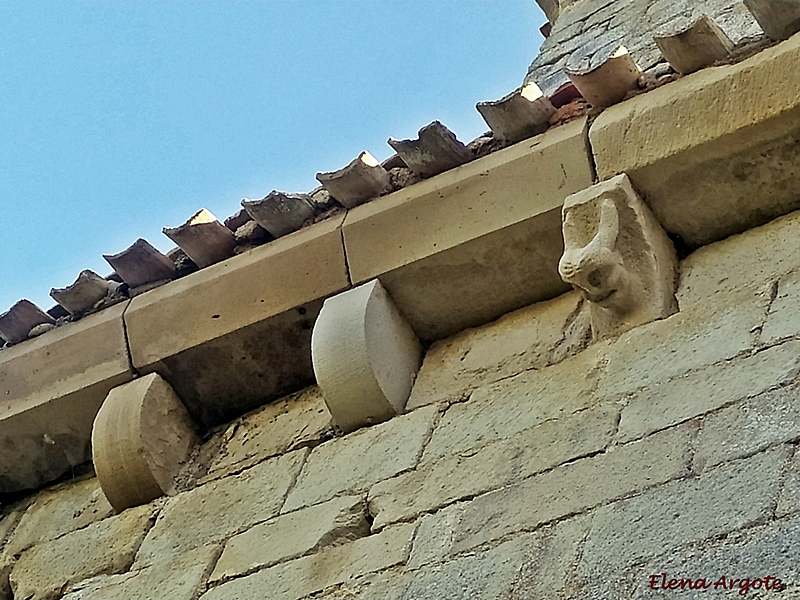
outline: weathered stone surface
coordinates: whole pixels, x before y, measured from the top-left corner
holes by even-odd
[[[48,600],[56,598],[69,586],[96,575],[118,573],[127,570],[132,563],[138,547],[152,524],[154,513],[152,506],[143,506],[104,520],[51,541],[37,545],[24,552],[12,570],[10,578],[14,597],[32,600]]]
[[[505,315],[496,321],[480,327],[463,331],[447,339],[435,342],[427,352],[411,393],[407,406],[411,409],[428,404],[462,399],[477,387],[518,374],[525,370],[542,368],[580,350],[587,342],[588,326],[573,328],[581,300],[576,292],[570,292],[550,301],[540,302]]]
[[[271,400],[305,387],[313,382],[310,348],[311,328],[322,303],[321,299],[349,287],[340,230],[343,216],[312,225],[297,234],[270,243],[135,298],[125,316],[133,363],[141,373],[157,372],[171,384],[197,422],[203,425],[224,423]]]
[[[769,391],[706,416],[698,438],[694,464],[696,470],[707,469],[714,465],[754,453],[772,445],[800,439],[800,402],[798,402],[798,391],[792,385]]]
[[[800,271],[796,271],[782,278],[779,282],[777,290],[777,295],[772,303],[759,342],[766,344],[773,344],[781,339],[800,335],[800,314],[798,314],[797,306],[800,299]]]
[[[749,288],[755,290],[762,289],[791,271],[800,267],[800,257],[796,250],[796,236],[800,235],[800,212],[794,212],[769,223],[696,250],[681,262],[679,287],[676,296],[682,311],[700,304],[725,303],[732,292]]]
[[[155,248],[146,240],[139,238],[127,249],[117,254],[102,256],[129,287],[136,287],[158,281],[173,279],[177,275],[175,265],[170,259]]]
[[[437,509],[450,503],[509,485],[565,462],[603,450],[610,441],[616,427],[618,411],[613,408],[606,407],[596,410],[584,411],[573,416],[545,423],[502,441],[471,451],[452,455],[425,463],[415,470],[377,484],[370,490],[369,499],[370,512],[374,515],[373,530],[378,530],[391,523],[416,517],[421,513]]]
[[[656,434],[643,440],[612,448],[603,454],[581,459],[530,478],[518,484],[480,496],[467,503],[455,505],[451,510],[461,513],[456,517],[444,510],[442,517],[456,522],[449,553],[455,554],[515,532],[533,529],[543,524],[631,494],[688,474],[692,428],[684,426]]]
[[[207,446],[218,445],[218,453],[211,457],[207,477],[218,478],[248,467],[265,459],[308,445],[312,445],[332,436],[333,432],[332,418],[318,387],[312,387],[270,404],[236,421],[210,441]]]
[[[176,494],[176,477],[199,441],[195,425],[184,406],[166,381],[155,373],[140,378],[111,390],[100,409],[94,423],[92,433],[92,455],[96,473],[104,494],[117,511],[147,503],[164,494]]]
[[[734,462],[709,472],[700,477],[676,481],[638,496],[603,507],[595,511],[592,521],[592,528],[585,545],[579,571],[586,579],[598,578],[609,579],[624,572],[631,564],[665,553],[679,546],[737,530],[765,519],[770,513],[777,496],[780,474],[786,459],[786,448],[780,448],[740,461]]]
[[[428,407],[350,435],[324,443],[313,450],[283,508],[284,513],[327,500],[342,493],[363,491],[378,482],[414,467],[418,462],[424,443],[428,440],[437,412],[436,407]]]
[[[391,191],[391,186],[389,174],[386,170],[370,153],[365,151],[344,168],[333,172],[316,174],[316,178],[331,195],[340,203],[348,209],[359,205],[386,192]]]
[[[448,128],[438,121],[435,121],[419,130],[418,139],[414,140],[397,140],[390,138],[388,143],[414,173],[424,178],[430,177],[464,164],[473,158],[471,154],[467,149]]]
[[[224,223],[232,232],[236,232],[239,228],[252,221],[252,218],[243,207],[233,215],[225,219]]]
[[[71,314],[79,316],[91,310],[94,306],[108,295],[115,291],[119,284],[110,281],[89,270],[84,270],[79,275],[75,282],[66,288],[52,288],[49,295]]]
[[[496,138],[513,143],[543,132],[548,128],[550,118],[555,112],[555,108],[535,83],[528,83],[497,101],[485,102],[479,102],[476,107],[492,131]]]
[[[669,30],[655,36],[655,41],[659,48],[674,70],[683,74],[694,72],[728,56],[734,45],[730,39],[712,18],[704,15],[693,21],[682,19],[672,25]]]
[[[11,538],[4,548],[4,554],[15,555],[34,545],[54,539],[72,531],[80,529],[111,516],[114,511],[104,496],[97,479],[93,478],[40,494],[24,513]]]
[[[794,455],[784,476],[784,480],[776,510],[776,516],[780,517],[800,511],[800,454],[795,446]]]
[[[800,30],[800,7],[797,2],[790,0],[743,0],[745,4],[766,34],[774,40],[783,40],[787,39]]]
[[[563,279],[579,291],[586,301],[590,315],[593,338],[600,339],[616,336],[632,328],[673,314],[678,309],[674,295],[677,275],[677,259],[674,247],[657,221],[623,174],[572,195],[565,200],[562,214],[565,249],[559,264],[559,271]]]
[[[630,92],[637,89],[642,72],[625,46],[613,45],[608,47],[608,52],[600,53],[568,62],[565,71],[570,80],[586,100],[595,107],[605,107],[618,103]]]
[[[489,322],[510,311],[556,296],[568,289],[556,272],[563,245],[560,227],[560,209],[566,196],[593,183],[584,134],[586,121],[582,119],[501,150],[456,169],[351,210],[347,216],[343,230],[351,276],[355,285],[378,277],[419,336],[425,340],[440,339],[469,327]]]
[[[336,499],[272,519],[228,540],[210,578],[210,583],[216,583],[309,554],[317,553],[328,546],[344,544],[369,534],[369,525],[366,519],[365,508],[362,498],[350,496]]]
[[[800,181],[797,140],[800,135],[800,72],[794,68],[800,58],[800,37],[795,37],[736,64],[702,71],[641,95],[603,112],[592,125],[590,136],[599,176],[602,180],[625,171],[667,232],[678,235],[690,246],[704,245],[761,224],[800,207],[800,198],[794,191]],[[674,135],[679,126],[682,135]],[[724,110],[719,107],[724,97]]]
[[[202,596],[202,600],[261,600],[264,596],[264,590],[268,590],[273,600],[297,600],[334,585],[351,581],[359,577],[403,563],[407,559],[415,526],[414,524],[404,524],[342,546],[333,547],[318,553],[272,567],[214,588]]]
[[[668,318],[633,329],[617,339],[609,353],[607,373],[600,386],[599,395],[606,397],[615,397],[732,357],[752,347],[764,318],[767,297],[745,293],[729,297],[730,306],[709,305],[693,311],[680,312]]]
[[[254,221],[250,220],[237,229],[234,233],[237,244],[261,244],[272,240],[273,238],[266,230]]]
[[[403,413],[415,378],[422,360],[422,347],[416,335],[380,282],[376,279],[327,299],[314,326],[311,347],[315,376],[326,403],[337,425],[347,432],[388,419]]]
[[[235,245],[235,239],[231,231],[219,222],[213,214],[206,209],[202,209],[183,224],[175,228],[164,228],[162,232],[180,247],[198,267],[203,268],[224,260],[232,256]]]
[[[55,329],[56,325],[49,323],[43,323],[33,327],[28,334],[28,339],[31,339]]]
[[[560,363],[540,370],[528,371],[507,379],[478,388],[467,402],[455,404],[449,408],[436,428],[422,460],[430,461],[449,454],[459,453],[495,440],[505,438],[554,418],[559,418],[593,405],[593,395],[602,374],[602,361],[598,345]]]
[[[315,207],[311,198],[306,194],[291,194],[274,190],[262,199],[258,200],[242,199],[242,206],[254,220],[276,238],[286,235],[300,229],[303,223],[315,215]]]
[[[168,501],[155,525],[145,540],[137,556],[136,566],[141,567],[168,560],[175,556],[198,547],[223,540],[277,514],[308,453],[305,448],[264,462],[234,477],[212,482],[172,498]]]
[[[772,388],[791,383],[800,371],[800,342],[788,342],[782,345],[761,351],[751,356],[746,356],[708,366],[684,375],[648,386],[634,392],[623,410],[619,428],[619,441],[627,441],[638,438],[704,414],[736,401],[756,396]]]
[[[125,304],[121,304],[60,327],[46,335],[2,351],[0,359],[0,445],[3,449],[0,459],[0,491],[9,492],[39,487],[89,459],[89,444],[93,420],[108,391],[132,378],[122,321]]]
[[[27,339],[30,331],[37,325],[47,323],[54,324],[54,319],[40,309],[34,304],[28,300],[24,299],[14,304],[9,310],[0,315],[0,336],[10,344],[15,344]]]

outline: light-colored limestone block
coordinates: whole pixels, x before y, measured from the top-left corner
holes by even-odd
[[[432,429],[437,413],[435,407],[427,407],[344,437],[326,442],[313,450],[283,508],[284,513],[315,504],[345,493],[357,493],[365,491],[377,482],[394,476],[415,466]]]
[[[366,519],[364,503],[360,497],[344,497],[278,517],[250,529],[228,540],[209,580],[213,584],[308,554],[316,553],[329,546],[342,544],[369,535],[369,525]]]
[[[558,276],[557,265],[563,249],[559,211],[566,196],[592,185],[592,172],[586,151],[585,120],[581,119],[496,152],[461,167],[352,209],[346,217],[343,232],[353,284],[359,284],[378,277],[419,337],[425,340],[440,339],[469,327],[489,322],[508,312],[556,296],[570,289]]]
[[[262,199],[257,200],[243,199],[242,206],[254,220],[276,238],[286,235],[300,229],[304,222],[314,216],[315,210],[314,202],[309,195],[302,193],[285,193],[274,190]]]
[[[155,373],[140,378],[111,390],[100,409],[93,425],[92,438],[93,460],[98,479],[105,495],[117,511],[147,503],[164,494],[176,494],[175,478],[199,440],[193,423],[186,409],[167,382]]]
[[[565,71],[570,80],[580,93],[593,107],[607,107],[622,101],[629,92],[637,89],[639,79],[642,75],[642,71],[625,46],[612,46],[605,52],[601,52],[591,57],[585,57],[567,64]]]
[[[90,310],[100,301],[117,289],[119,284],[109,281],[90,270],[83,270],[73,284],[65,288],[52,288],[49,295],[72,315],[81,315]]]
[[[694,20],[681,20],[671,25],[669,29],[655,36],[655,41],[664,56],[675,71],[684,74],[691,73],[727,57],[735,45],[731,40],[712,18],[703,15]]]
[[[625,172],[666,231],[679,236],[690,246],[704,245],[756,226],[800,207],[800,146],[796,143],[800,130],[800,71],[796,67],[800,58],[800,35],[761,52],[737,64],[703,70],[606,110],[591,124],[590,137],[599,177],[603,180]]]
[[[800,4],[795,0],[744,0],[744,4],[753,15],[765,33],[774,40],[783,40],[787,39],[800,30]]]
[[[96,575],[119,573],[128,569],[132,563],[137,550],[150,527],[154,516],[153,507],[143,506],[67,534],[54,540],[37,545],[24,552],[12,570],[10,579],[14,597],[32,600],[55,600],[71,585]]]
[[[131,287],[136,287],[158,281],[173,279],[176,274],[175,265],[168,257],[159,251],[144,239],[139,238],[131,246],[119,253],[111,255],[102,255],[120,277]]]
[[[180,247],[198,267],[203,268],[231,257],[236,243],[232,232],[218,221],[214,215],[206,209],[202,209],[183,224],[175,228],[164,228],[162,232]]]
[[[316,178],[330,194],[335,199],[348,209],[359,205],[392,189],[389,174],[383,166],[370,153],[365,151],[344,168],[333,172],[316,174]]]
[[[800,271],[794,271],[779,280],[777,290],[777,294],[771,305],[760,339],[761,344],[773,344],[779,340],[800,335],[800,315],[797,308],[800,297]]]
[[[422,358],[422,348],[415,334],[379,281],[375,280],[327,299],[324,304],[313,329],[311,349],[315,375],[326,403],[338,426],[347,431],[386,420],[403,412]]]
[[[677,259],[674,247],[657,221],[623,174],[595,185],[566,199],[563,209],[563,230],[565,249],[559,264],[559,271],[563,279],[579,291],[587,302],[594,339],[600,339],[616,336],[632,328],[673,314],[676,310],[675,290],[677,273]]]
[[[475,106],[492,131],[495,137],[508,142],[515,143],[544,131],[549,128],[549,119],[555,113],[555,109],[549,99],[545,97],[539,87],[534,83],[528,83],[519,88],[497,101],[485,102],[480,102]]]
[[[132,379],[121,316],[127,304],[120,304],[61,327],[43,336],[0,352],[0,445],[3,449],[0,459],[0,491],[9,492],[40,487],[90,458],[90,440],[92,423],[99,408],[110,389]]]
[[[435,121],[420,129],[416,140],[398,140],[390,138],[388,143],[409,168],[417,175],[424,178],[430,177],[464,164],[472,159],[474,155],[456,138],[458,137],[439,121]]]
[[[379,534],[354,541],[348,544],[327,549],[319,553],[304,557],[260,571],[246,577],[240,578],[212,589],[202,596],[202,600],[263,600],[264,590],[268,590],[272,600],[298,600],[337,584],[349,582],[363,576],[403,563],[407,559],[416,524],[404,524],[386,530]]]
[[[785,475],[776,511],[776,516],[780,517],[800,511],[800,454],[795,447],[794,454]]]
[[[209,483],[178,495],[168,500],[155,525],[142,544],[136,559],[136,568],[168,561],[179,555],[205,545],[217,543],[277,515],[288,491],[295,480],[308,453],[305,448],[264,462],[235,476]]]
[[[330,219],[226,261],[212,266],[134,298],[125,316],[133,364],[142,373],[157,372],[169,382],[197,422],[203,425],[224,423],[271,400],[302,388],[313,382],[310,347],[312,325],[324,298],[349,287],[340,229],[343,217]]]
[[[16,344],[27,339],[31,330],[38,325],[43,324],[53,324],[54,321],[52,317],[40,309],[33,303],[28,300],[24,299],[14,304],[9,310],[0,315],[0,337],[10,344]]]

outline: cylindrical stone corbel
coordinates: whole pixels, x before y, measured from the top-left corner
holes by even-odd
[[[72,315],[81,315],[92,309],[95,305],[112,292],[118,288],[119,284],[108,280],[89,270],[83,270],[73,284],[65,288],[52,288],[49,295],[60,305]]]
[[[176,275],[176,269],[174,263],[165,255],[159,251],[144,239],[139,238],[129,248],[117,254],[103,256],[122,280],[132,288],[159,281],[173,279]]]
[[[566,65],[565,72],[569,78],[584,98],[592,105],[596,107],[607,107],[622,101],[629,92],[637,89],[639,79],[643,73],[625,46],[618,46],[613,49],[609,47],[605,50],[599,52],[592,57],[586,57],[575,63]]]
[[[391,137],[387,142],[415,174],[421,177],[431,177],[472,160],[473,156],[463,143],[459,141],[454,133],[437,120],[420,130],[416,140],[397,140]]]
[[[40,309],[33,303],[26,299],[23,299],[14,304],[9,310],[0,315],[0,336],[10,344],[15,344],[26,340],[31,330],[38,325],[46,323],[54,325],[55,321],[51,316]]]
[[[333,172],[319,173],[315,177],[331,195],[336,200],[348,209],[353,208],[390,190],[391,186],[389,173],[370,153],[365,151],[344,168]]]
[[[682,74],[688,74],[710,65],[719,60],[726,58],[734,47],[734,43],[710,17],[704,15],[693,21],[680,20],[658,35],[654,37],[655,42],[673,69]]]
[[[226,259],[233,255],[236,244],[235,238],[232,232],[216,219],[214,215],[206,209],[201,209],[186,222],[175,228],[164,228],[162,232],[180,247],[198,267],[203,268]]]
[[[800,31],[800,3],[796,0],[743,0],[746,6],[766,34],[774,40],[785,40]]]
[[[545,97],[536,83],[528,83],[497,101],[477,103],[476,107],[497,138],[513,143],[543,132],[549,127],[549,120],[556,110],[550,100]]]
[[[95,419],[92,432],[92,451],[95,470],[102,489],[110,504],[118,511],[147,503],[165,494],[170,495],[176,493],[176,477],[198,441],[195,426],[188,412],[169,384],[157,374],[151,374],[110,390]]]
[[[315,215],[316,209],[315,204],[309,195],[304,193],[286,193],[273,190],[264,199],[257,200],[243,199],[241,204],[248,214],[263,228],[276,238],[286,235],[300,229],[303,223]]]
[[[415,333],[378,280],[370,282],[327,299],[324,304],[313,329],[311,346],[314,371],[325,401],[337,425],[345,431],[352,431],[363,426],[387,420],[403,412],[422,359],[422,347]]]

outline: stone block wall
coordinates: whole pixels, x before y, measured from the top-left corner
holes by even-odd
[[[313,387],[239,419],[207,439],[190,466],[184,493],[114,515],[93,478],[61,485],[5,509],[0,528],[5,539],[1,556],[8,599],[261,599],[400,599],[647,598],[670,579],[762,580],[749,596],[764,598],[763,577],[779,578],[788,585],[781,598],[800,593],[795,551],[800,540],[799,468],[800,406],[797,389],[800,370],[800,322],[794,309],[800,299],[800,255],[792,241],[800,237],[800,211],[702,248],[682,260],[678,313],[563,357],[560,352],[577,299],[571,292],[435,343],[427,353],[407,415],[345,435],[337,433],[318,391]],[[710,588],[699,597],[731,597],[745,585],[737,581],[735,591]]]

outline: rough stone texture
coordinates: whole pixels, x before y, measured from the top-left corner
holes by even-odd
[[[624,45],[612,44],[591,56],[571,56],[565,65],[565,71],[571,82],[585,99],[594,107],[600,108],[609,106],[621,101],[631,92],[637,90],[639,81],[643,74],[636,62]]]
[[[252,200],[246,199],[242,200],[242,205],[248,213],[258,224],[269,232],[273,237],[277,238],[288,234],[300,229],[303,224],[315,214],[315,204],[309,195],[303,193],[299,194],[285,193],[274,190],[261,200]]]
[[[669,31],[661,33],[655,37],[655,41],[662,53],[675,71],[684,74],[691,73],[727,57],[735,45],[726,34],[719,27],[714,20],[704,15],[692,21],[685,21],[676,25]]]
[[[563,246],[560,228],[560,209],[565,197],[592,184],[593,175],[585,142],[586,119],[581,119],[476,160],[467,164],[349,211],[343,231],[351,277],[355,285],[379,277],[404,316],[422,340],[438,340],[468,327],[483,324],[531,303],[555,297],[568,289],[556,272]]]
[[[771,306],[760,340],[763,344],[772,344],[781,339],[788,337],[796,337],[800,332],[800,315],[797,309],[798,301],[800,297],[800,271],[796,271],[781,279],[778,285],[777,294]]]
[[[508,437],[549,420],[570,414],[593,405],[593,395],[602,373],[602,359],[599,352],[603,345],[597,345],[561,363],[540,370],[528,371],[507,379],[478,388],[467,402],[452,405],[442,418],[426,448],[423,461],[430,461],[449,454],[459,453],[492,441]],[[579,378],[573,375],[580,372]]]
[[[448,128],[438,121],[434,121],[420,130],[417,140],[396,140],[392,137],[387,141],[408,167],[417,175],[424,178],[433,176],[461,165],[471,160],[473,156]]]
[[[202,596],[202,600],[260,600],[264,598],[264,591],[269,590],[270,598],[277,600],[296,600],[334,585],[350,581],[358,577],[402,563],[407,559],[415,526],[414,524],[404,524],[342,546],[334,547],[315,554],[269,568],[214,588]]]
[[[176,276],[176,268],[173,262],[144,239],[139,238],[127,249],[115,255],[102,255],[120,277],[132,288],[155,282],[172,279]]]
[[[766,34],[774,40],[785,40],[800,30],[800,7],[796,2],[789,0],[744,0],[745,4]]]
[[[800,371],[800,342],[788,342],[781,345],[761,351],[751,356],[743,356],[730,361],[725,361],[634,391],[623,411],[619,429],[619,440],[627,442],[704,414],[736,401],[756,396],[774,387],[791,383]],[[722,433],[726,438],[730,438],[731,431]]]
[[[317,387],[311,387],[279,401],[267,405],[248,415],[237,420],[224,430],[214,436],[205,446],[214,454],[206,459],[209,463],[207,479],[216,479],[251,466],[265,459],[305,446],[313,445],[333,435],[333,425],[330,413]]]
[[[618,416],[618,410],[606,407],[598,410],[584,411],[570,417],[545,423],[505,440],[471,451],[466,451],[427,463],[415,470],[379,483],[369,491],[370,510],[374,517],[373,530],[378,530],[390,523],[415,517],[421,513],[434,510],[458,500],[490,491],[516,482],[565,462],[603,450],[610,441],[615,430]]]
[[[223,540],[256,524],[277,515],[290,487],[294,482],[308,453],[305,448],[264,462],[236,476],[212,482],[170,499],[161,513],[157,522],[145,540],[137,556],[136,566],[140,567],[169,560],[173,557],[201,546]]]
[[[39,495],[25,512],[4,550],[6,555],[15,555],[34,545],[54,539],[72,531],[80,529],[111,516],[114,511],[106,499],[96,478],[92,478],[52,490]]]
[[[784,477],[784,481],[776,511],[776,516],[780,517],[800,511],[800,453],[795,445],[794,452],[794,456]]]
[[[216,219],[214,215],[206,209],[202,209],[181,225],[174,228],[164,228],[163,233],[179,246],[194,263],[201,269],[226,259],[233,255],[233,251],[236,243],[233,233]]]
[[[763,51],[737,64],[701,71],[612,107],[602,113],[593,124],[589,133],[599,178],[604,179],[625,172],[643,196],[666,231],[679,236],[691,247],[707,244],[766,222],[800,207],[800,197],[796,192],[800,178],[798,155],[800,132],[800,74],[795,67],[800,57],[800,35]],[[674,135],[679,126],[682,134]]]
[[[390,176],[384,167],[368,152],[363,152],[343,169],[328,173],[317,173],[316,178],[331,195],[335,199],[348,209],[354,207],[391,190]]]
[[[75,282],[66,288],[52,288],[49,295],[71,314],[79,316],[89,311],[109,294],[116,290],[119,284],[108,280],[89,270],[84,270],[79,275]]]
[[[369,527],[362,498],[350,496],[336,499],[291,513],[276,517],[228,540],[210,578],[210,583],[216,583],[308,554],[317,553],[327,546],[338,545],[369,535]]]
[[[514,143],[543,132],[548,128],[550,117],[555,113],[555,109],[551,103],[542,93],[536,84],[530,83],[521,87],[497,101],[480,102],[475,106],[493,132],[495,138]]]
[[[282,512],[287,512],[323,501],[342,493],[362,491],[377,482],[414,467],[418,462],[423,446],[430,436],[430,431],[438,414],[436,407],[428,407],[363,430],[341,439],[332,440],[319,446],[312,451],[294,488],[287,499]]]
[[[40,309],[34,304],[27,299],[23,299],[14,304],[9,310],[0,315],[0,336],[10,344],[17,344],[27,339],[31,330],[35,327],[41,324],[53,324],[54,320],[51,316]]]
[[[585,340],[586,329],[570,330],[581,301],[576,292],[569,292],[549,301],[534,304],[508,314],[489,324],[462,332],[433,344],[427,352],[411,393],[407,407],[411,409],[433,403],[463,399],[476,387],[515,375],[525,370],[542,368],[558,360],[561,356],[579,350]]]
[[[69,586],[96,575],[118,573],[127,570],[133,562],[137,549],[150,528],[154,515],[153,507],[145,506],[127,511],[121,515],[104,520],[51,541],[36,545],[23,553],[11,572],[10,579],[15,598],[25,598],[29,600],[49,600],[57,597]]]

